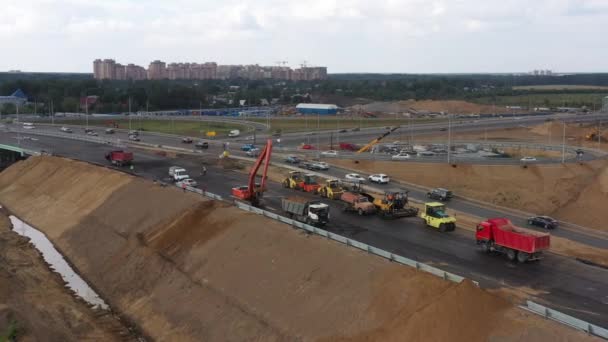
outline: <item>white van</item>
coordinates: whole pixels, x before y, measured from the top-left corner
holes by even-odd
[[[228,137],[238,137],[240,135],[240,131],[238,130],[231,130],[228,135]]]
[[[177,182],[183,180],[190,178],[190,177],[187,173],[186,169],[177,166],[173,166],[169,168],[169,175],[173,180]]]

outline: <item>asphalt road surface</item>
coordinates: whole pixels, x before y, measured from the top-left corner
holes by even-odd
[[[460,230],[448,233],[441,233],[424,225],[419,218],[408,218],[387,221],[375,216],[365,217],[343,212],[338,201],[326,201],[331,207],[331,222],[325,229],[412,259],[418,260],[477,281],[485,288],[509,287],[531,289],[528,293],[535,300],[560,311],[602,326],[608,326],[608,269],[588,265],[573,259],[549,253],[539,262],[524,264],[510,263],[504,256],[483,254],[477,250],[472,232]],[[202,157],[186,156],[170,159],[152,153],[136,150],[134,173],[150,179],[162,180],[167,178],[168,168],[173,165],[185,167],[199,184],[200,188],[229,198],[231,186],[245,185],[247,177],[244,173],[222,169],[214,165],[207,165],[208,173],[204,176],[200,175]],[[105,164],[104,153],[113,150],[111,146],[40,136],[31,136],[31,139],[20,140],[24,148],[51,150],[55,153],[76,159]],[[280,201],[282,197],[296,194],[293,190],[282,188],[279,183],[270,182],[268,191],[265,195],[264,202],[267,209],[280,214]],[[457,199],[449,205],[453,208],[477,214],[482,209]],[[1,132],[0,143],[16,145],[16,133]],[[218,147],[212,147],[206,154],[213,157],[218,153]],[[412,190],[411,197],[424,198],[423,193]],[[313,195],[298,192],[297,195],[319,199]],[[559,228],[554,234],[566,234]],[[339,175],[344,170],[333,170]],[[519,218],[514,217],[515,222],[520,223]],[[607,246],[604,239],[601,246]]]

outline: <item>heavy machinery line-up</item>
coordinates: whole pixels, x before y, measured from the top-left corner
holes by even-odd
[[[360,215],[378,215],[385,219],[397,219],[405,217],[420,217],[426,226],[434,228],[441,232],[455,231],[457,219],[447,214],[445,204],[441,202],[426,202],[421,212],[409,204],[408,191],[400,190],[389,190],[380,195],[365,192],[360,182],[335,179],[328,179],[322,184],[318,183],[315,175],[299,171],[290,171],[288,176],[281,182],[284,188],[315,194],[327,199],[340,202],[344,212],[351,212]],[[490,218],[476,225],[475,238],[476,243],[483,252],[505,254],[509,260],[523,262],[541,259],[542,252],[550,248],[550,235],[515,226],[507,218]],[[272,153],[272,140],[268,139],[266,144],[260,152],[248,175],[248,184],[231,188],[231,194],[236,200],[245,201],[256,207],[262,207],[263,194],[266,190],[267,175]],[[281,206],[285,214],[295,220],[319,227],[327,225],[330,219],[330,206],[320,200],[311,200],[296,196],[282,197]],[[117,150],[106,153],[105,158],[113,165],[118,167],[132,165],[134,153]],[[186,181],[191,180],[185,169],[173,165],[169,170],[169,175],[176,184],[188,185]],[[453,195],[446,189],[437,188],[426,195],[432,200],[448,201]],[[364,147],[368,149],[396,129],[392,129]],[[263,167],[260,183],[256,183],[257,172]]]
[[[319,195],[323,198],[341,202],[345,212],[351,212],[361,215],[377,215],[386,219],[396,219],[404,217],[420,217],[428,227],[434,228],[441,232],[455,231],[457,219],[447,214],[445,204],[440,202],[425,202],[423,212],[409,205],[408,191],[398,190],[387,191],[382,195],[375,195],[364,191],[359,182],[351,182],[335,179],[327,179],[323,185],[318,183],[315,175],[299,171],[290,171],[288,176],[282,181],[282,187]],[[515,226],[507,218],[490,218],[476,225],[475,242],[484,253],[504,253],[510,261],[524,262],[541,259],[542,252],[550,248],[550,235]],[[248,185],[232,188],[232,195],[238,200],[246,201],[255,206],[262,206],[261,199],[266,187],[266,182],[272,147],[272,141],[268,140],[266,145],[259,155],[250,172]],[[295,220],[311,225],[322,227],[329,223],[331,206],[319,200],[311,200],[296,196],[282,197],[281,206],[286,215]],[[255,178],[263,162],[264,166],[261,184],[255,183]],[[441,194],[436,197],[441,200],[448,200],[453,195],[449,191],[449,195]],[[436,198],[430,194],[429,198]]]

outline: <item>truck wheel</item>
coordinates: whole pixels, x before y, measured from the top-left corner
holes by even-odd
[[[533,224],[532,220],[528,220],[527,223],[528,225],[532,225]]]
[[[446,232],[447,229],[446,224],[442,223],[439,226],[439,231],[442,232]]]
[[[524,263],[529,259],[530,255],[527,253],[519,251],[517,255],[517,261],[520,263]]]
[[[511,261],[513,261],[515,260],[517,256],[517,252],[516,251],[512,249],[508,249],[506,253],[507,254],[507,258]]]
[[[284,188],[289,188],[289,185],[287,181],[283,181],[282,184]]]
[[[487,241],[484,241],[480,242],[480,247],[481,251],[485,253],[489,253],[490,249]]]
[[[364,213],[362,209],[360,207],[358,210],[358,214],[359,216],[363,216]]]

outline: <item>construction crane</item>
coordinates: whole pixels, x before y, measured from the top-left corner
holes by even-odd
[[[232,188],[232,194],[235,198],[249,202],[254,206],[258,207],[264,191],[266,190],[266,181],[268,169],[270,163],[272,148],[272,140],[268,139],[266,145],[261,152],[258,157],[249,174],[248,183],[247,185]],[[264,162],[264,167],[262,175],[261,183],[255,183],[257,173],[262,165]]]
[[[377,138],[373,140],[358,150],[357,153],[360,153],[368,151],[369,149],[378,143],[384,138],[389,135],[396,130],[399,129],[399,126],[396,126],[387,131]]]

